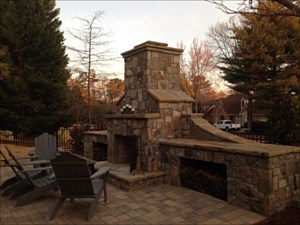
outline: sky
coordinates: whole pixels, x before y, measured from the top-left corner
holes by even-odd
[[[71,35],[66,32],[69,29],[78,28],[78,21],[76,17],[83,18],[92,15],[97,11],[103,11],[102,20],[102,29],[110,34],[109,39],[111,41],[112,55],[119,58],[103,69],[107,73],[116,73],[118,78],[124,79],[124,61],[120,53],[130,50],[135,46],[149,40],[159,42],[167,43],[169,47],[176,47],[178,43],[182,41],[188,49],[194,37],[198,37],[200,41],[205,41],[209,27],[214,25],[218,22],[226,21],[230,16],[217,9],[215,5],[201,0],[195,1],[101,1],[97,0],[91,1],[83,1],[57,0],[56,7],[60,9],[60,19],[62,22],[61,30],[64,31],[66,46],[73,46],[75,42]],[[237,1],[233,1],[228,3],[234,6]],[[73,53],[66,51],[71,59]]]

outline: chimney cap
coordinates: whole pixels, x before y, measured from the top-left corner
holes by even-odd
[[[121,53],[121,54],[124,58],[143,51],[149,51],[162,52],[175,55],[180,55],[183,51],[183,49],[174,48],[168,47],[168,44],[160,42],[151,41],[147,41],[138,45],[134,46],[134,48],[128,51]]]

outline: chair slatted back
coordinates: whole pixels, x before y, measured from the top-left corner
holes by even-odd
[[[47,159],[49,160],[55,158],[57,149],[57,146],[56,137],[47,133],[44,133],[39,136],[35,138],[35,149],[36,153],[39,157],[39,159]]]
[[[54,159],[51,160],[51,164],[55,174],[57,182],[59,186],[61,193],[61,197],[72,198],[70,197],[79,198],[94,197],[95,195],[93,188],[92,181],[90,177],[90,174],[87,162],[85,159],[79,157],[79,156],[68,153],[64,153],[59,155]]]
[[[7,146],[5,146],[7,150],[9,157],[15,162],[16,166],[17,167],[19,171],[23,171],[24,170],[23,166],[22,166],[14,155]],[[36,186],[32,179],[27,172],[22,172],[22,173],[26,178],[28,181],[32,186],[32,187],[36,187]],[[18,172],[17,173],[18,175]]]
[[[3,159],[3,161],[5,164],[5,165],[10,167],[18,178],[21,179],[19,174],[17,170],[16,171],[16,167],[19,171],[21,169],[19,168],[11,165],[11,164],[8,159],[5,155],[4,152],[3,153],[0,147],[0,154]]]

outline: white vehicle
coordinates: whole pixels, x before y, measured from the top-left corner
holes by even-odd
[[[231,120],[221,120],[217,121],[214,125],[216,127],[220,129],[228,131],[231,130],[237,130],[241,128],[240,124],[233,124]]]

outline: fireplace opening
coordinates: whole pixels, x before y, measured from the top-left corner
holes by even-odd
[[[97,161],[106,161],[107,159],[107,144],[100,143],[94,142],[93,143],[93,159]]]
[[[136,170],[137,170],[137,162],[139,149],[139,145],[140,137],[138,136],[129,136],[115,135],[115,139],[116,147],[115,151],[117,162],[122,163],[129,163],[130,165],[130,173],[131,173]]]
[[[190,189],[204,193],[220,199],[226,201],[227,201],[227,174],[226,165],[198,160],[182,158],[180,160],[181,169],[180,167],[180,173],[181,185]]]

